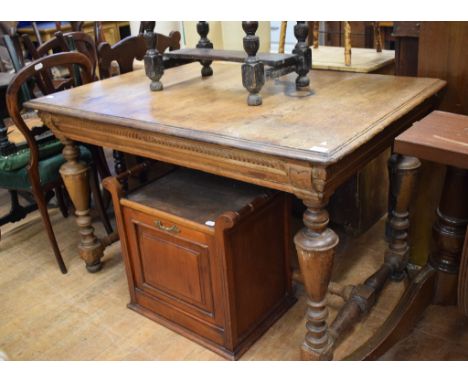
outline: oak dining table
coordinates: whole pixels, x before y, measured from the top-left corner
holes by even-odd
[[[63,143],[66,162],[60,170],[75,209],[81,237],[79,252],[89,271],[99,271],[106,239],[96,237],[89,212],[87,168],[80,160],[76,142],[97,145],[290,193],[302,200],[307,208],[303,216],[304,227],[293,237],[308,298],[305,337],[300,351],[303,360],[331,359],[333,355],[333,339],[327,326],[326,294],[331,275],[335,248],[339,241],[338,235],[329,227],[328,200],[336,189],[371,160],[391,145],[396,136],[434,109],[446,82],[438,79],[389,76],[385,75],[311,70],[309,89],[296,91],[294,73],[266,82],[262,90],[263,104],[259,106],[247,106],[241,79],[241,67],[237,63],[215,62],[212,66],[214,73],[211,77],[200,78],[200,63],[195,62],[167,70],[163,78],[164,91],[150,92],[149,79],[140,70],[26,102],[27,107],[37,110],[42,120]]]

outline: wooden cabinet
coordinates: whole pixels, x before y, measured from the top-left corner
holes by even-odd
[[[118,181],[105,180],[106,187],[112,192],[130,290],[131,300],[129,307],[230,359],[236,359],[295,301],[291,289],[289,259],[291,244],[289,228],[289,202],[285,194],[191,170],[178,169],[124,198],[118,198]]]

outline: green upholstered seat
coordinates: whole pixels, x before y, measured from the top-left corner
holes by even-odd
[[[30,190],[31,188],[27,170],[27,166],[29,159],[29,148],[23,151],[18,155],[14,154],[7,157],[0,157],[0,188],[20,190]],[[62,146],[59,141],[53,141],[46,145],[40,145],[40,155],[41,159],[39,163],[39,172],[42,185],[57,181],[60,177],[59,172],[59,168],[65,161],[61,153]],[[88,163],[91,163],[91,154],[89,150],[83,146],[80,146],[80,159]],[[22,168],[18,166],[22,164]],[[8,157],[14,157],[11,159]]]
[[[15,171],[20,169],[26,166],[29,162],[30,152],[29,148],[26,148],[19,150],[15,153],[5,156],[0,156],[0,172],[9,171]],[[44,159],[60,153],[62,152],[63,146],[59,140],[53,138],[53,140],[42,143],[39,144],[39,153],[40,159]]]

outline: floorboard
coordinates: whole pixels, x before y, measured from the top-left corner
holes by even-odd
[[[222,360],[216,354],[127,308],[129,298],[123,263],[118,242],[107,249],[104,258],[105,267],[95,275],[87,272],[77,254],[78,235],[73,216],[64,220],[57,208],[51,207],[50,212],[53,226],[69,272],[63,276],[57,267],[38,213],[32,213],[23,221],[1,227],[0,255],[0,347],[12,360]],[[468,359],[468,320],[459,316],[454,308],[432,307],[410,336],[386,353],[382,359]],[[341,232],[332,280],[341,284],[359,283],[377,269],[383,260],[385,244],[383,238],[383,219],[358,239],[348,238]],[[245,353],[241,360],[299,360],[299,346],[304,334],[305,295],[301,286],[296,290],[298,302]],[[371,314],[341,344],[335,353],[336,359],[341,359],[365,341],[380,325],[396,303],[404,288],[403,283],[391,283],[384,289],[382,297]],[[329,320],[333,319],[342,302],[337,296],[328,296],[331,309]],[[0,189],[0,215],[8,211],[7,193]],[[97,221],[95,225],[98,234],[104,234],[103,226]]]

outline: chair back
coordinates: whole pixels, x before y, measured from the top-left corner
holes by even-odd
[[[93,74],[94,76],[97,64],[97,57],[96,46],[92,37],[87,33],[80,31],[76,31],[64,33],[58,30],[54,35],[55,36],[37,47],[36,48],[27,34],[22,36],[23,43],[26,49],[31,55],[33,59],[37,59],[53,53],[64,52],[75,50],[87,56],[93,67]]]
[[[168,36],[159,33],[155,33],[156,39],[156,48],[158,52],[163,53],[167,50],[171,51],[173,50],[180,49],[180,44],[181,36],[180,32],[176,31],[171,31]],[[156,21],[141,21],[139,28],[139,34],[142,35],[147,31],[154,31],[156,25]]]
[[[88,58],[83,54],[78,52],[64,52],[47,56],[34,61],[29,65],[23,68],[14,76],[9,85],[6,92],[6,102],[9,115],[13,122],[24,137],[30,150],[29,172],[35,172],[38,177],[39,150],[35,137],[39,131],[32,129],[31,131],[26,124],[21,114],[21,104],[19,100],[19,94],[23,85],[33,78],[37,79],[41,77],[48,76],[51,68],[55,67],[72,66],[78,66],[81,70],[81,83],[88,83],[92,81],[92,65]]]
[[[133,71],[133,63],[135,59],[142,60],[145,54],[147,49],[145,41],[142,35],[136,36],[129,36],[123,39],[112,46],[107,42],[101,42],[98,47],[99,67],[100,78],[102,79],[111,77],[111,65],[113,61],[117,62],[120,70],[120,74],[124,74]]]

